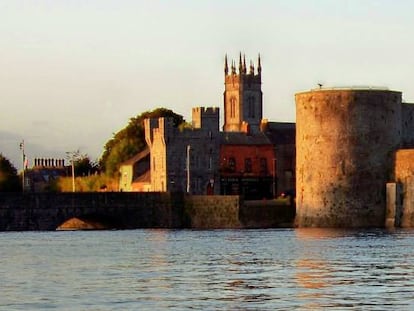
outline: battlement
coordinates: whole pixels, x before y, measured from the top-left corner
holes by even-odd
[[[208,114],[217,115],[219,112],[219,108],[217,107],[194,107],[193,109],[192,107],[193,114],[196,113],[207,115]]]
[[[167,118],[162,117],[158,118],[148,118],[144,120],[145,134],[145,138],[148,146],[151,146],[154,139],[155,135],[158,135],[166,138],[172,135],[176,129],[174,126],[173,118]]]
[[[196,107],[192,109],[192,124],[193,128],[198,129],[217,130],[218,132],[219,126],[219,108],[215,107]]]

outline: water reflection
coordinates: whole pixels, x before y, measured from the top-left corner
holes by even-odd
[[[294,232],[302,246],[297,263],[296,281],[303,290],[298,296],[304,302],[303,308],[307,309],[324,308],[322,307],[357,308],[368,305],[373,309],[381,309],[386,304],[396,304],[402,306],[407,306],[413,303],[412,297],[408,300],[401,300],[399,296],[406,296],[403,284],[407,284],[407,249],[401,249],[407,241],[403,236],[407,233],[405,231],[387,230],[376,229],[363,231],[359,230],[313,229],[299,229]],[[393,290],[394,286],[402,291],[397,295]],[[409,244],[413,247],[413,241],[410,235]],[[408,251],[412,257],[412,248]]]
[[[414,285],[414,231],[397,231],[391,232],[378,230],[358,231],[319,229],[281,229],[277,230],[224,230],[202,231],[144,230],[126,231],[32,233],[0,233],[0,278],[4,284],[0,302],[0,309],[15,310],[42,310],[48,308],[71,310],[112,310],[116,309],[145,310],[276,310],[317,310],[329,308],[358,310],[365,309],[383,310],[384,306],[391,305],[393,309],[412,310]]]
[[[361,231],[355,230],[345,229],[323,228],[296,228],[294,231],[297,238],[303,240],[327,239],[336,238],[340,238],[352,235],[359,234],[357,233]]]
[[[299,285],[304,288],[319,289],[327,287],[329,285],[326,281],[330,279],[328,272],[329,272],[325,265],[322,261],[317,261],[309,259],[299,259],[297,262],[297,268],[296,279]]]

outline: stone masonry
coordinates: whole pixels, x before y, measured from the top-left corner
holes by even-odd
[[[251,132],[255,133],[259,132],[263,112],[262,111],[261,71],[261,63],[259,55],[256,74],[253,63],[251,61],[249,71],[247,70],[245,57],[242,58],[240,53],[239,60],[239,69],[237,73],[235,62],[232,62],[229,72],[227,55],[225,61],[225,80],[224,103],[224,121],[223,132],[238,132],[245,131],[244,127],[248,126]]]
[[[402,142],[402,114],[401,93],[387,90],[371,89],[318,89],[296,94],[296,104],[297,118],[296,131],[297,164],[296,171],[297,225],[301,227],[382,227],[385,223],[385,186],[394,168],[393,155]]]
[[[145,120],[145,128],[146,142],[150,149],[151,187],[152,191],[177,191],[188,192],[192,194],[220,194],[218,178],[219,160],[219,145],[220,141],[219,132],[219,109],[214,107],[205,108],[201,107],[193,108],[193,126],[189,129],[180,130],[173,126],[172,119],[164,118]]]

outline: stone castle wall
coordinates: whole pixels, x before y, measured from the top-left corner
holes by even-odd
[[[220,194],[218,178],[219,160],[219,145],[220,141],[219,130],[219,109],[211,107],[209,108],[200,107],[193,109],[194,124],[195,128],[180,130],[174,126],[167,118],[160,118],[156,120],[146,120],[146,140],[150,149],[151,159],[151,185],[153,191],[187,191],[187,160],[188,154],[190,161],[190,194],[206,194],[208,185],[213,185],[213,193]]]
[[[407,178],[414,175],[414,149],[400,149],[396,151],[395,156],[395,176],[394,180],[397,182],[401,183],[405,182],[406,178]]]
[[[414,149],[399,149],[395,154],[395,181],[399,188],[397,194],[396,210],[400,212],[396,215],[397,217],[396,221],[400,227],[414,227],[414,157]]]
[[[296,113],[297,117],[296,130],[296,182],[297,214],[296,221],[298,226],[331,227],[383,227],[385,222],[385,185],[393,169],[393,153],[399,147],[401,140],[401,93],[383,90],[319,89],[313,91],[296,94]]]
[[[403,147],[414,147],[414,104],[403,103],[402,106],[402,112],[403,122],[402,126],[403,136],[403,144],[402,142]]]

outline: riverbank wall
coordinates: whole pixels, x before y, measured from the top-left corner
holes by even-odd
[[[136,229],[140,228],[203,229],[266,228],[293,226],[295,214],[295,207],[288,204],[271,200],[267,201],[244,201],[238,196],[194,196],[181,193],[141,192],[104,192],[96,193],[0,193],[0,231],[54,230],[59,229],[76,229],[69,224],[80,223],[87,224],[84,228],[89,229],[97,228],[104,229]]]

